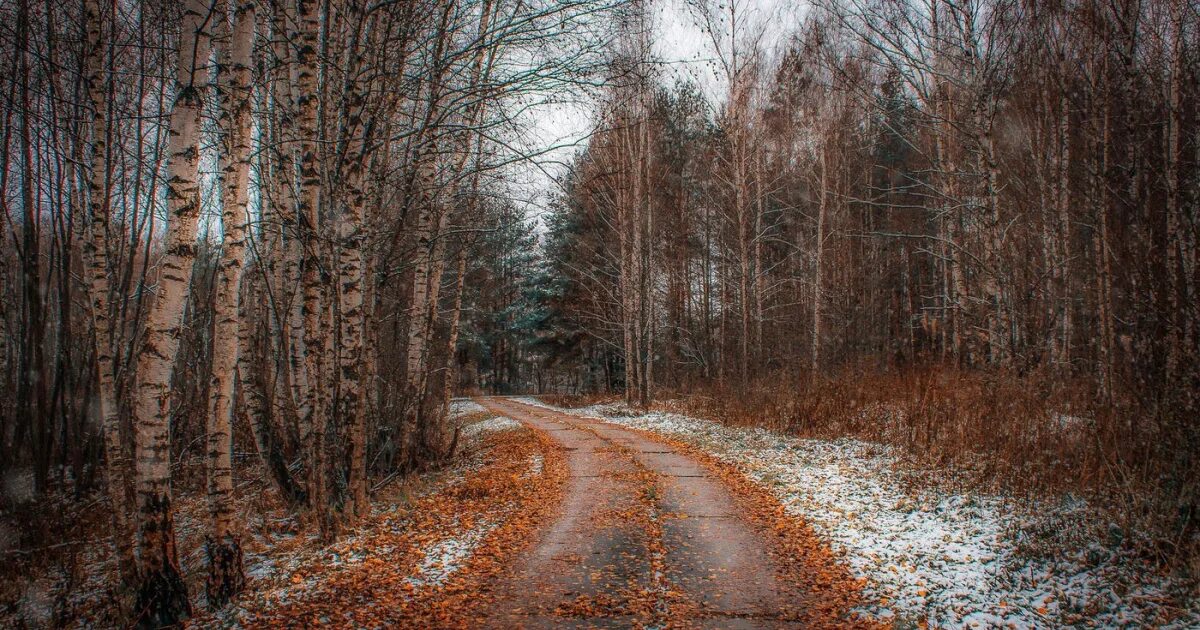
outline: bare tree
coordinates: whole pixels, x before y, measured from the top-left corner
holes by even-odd
[[[211,8],[201,0],[189,0],[184,9],[175,75],[176,95],[170,118],[171,136],[167,166],[169,176],[167,193],[169,216],[165,247],[159,266],[158,285],[148,313],[142,345],[138,353],[134,412],[136,433],[135,458],[137,473],[140,575],[137,609],[139,626],[152,627],[172,625],[190,614],[191,607],[178,565],[171,494],[169,423],[170,387],[182,316],[189,288],[200,208],[198,178],[200,115],[209,75],[208,62],[211,47]]]

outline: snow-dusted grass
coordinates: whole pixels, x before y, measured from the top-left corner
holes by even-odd
[[[633,415],[618,406],[602,405],[570,411],[656,432],[683,440],[739,467],[747,476],[771,490],[791,512],[801,516],[840,553],[853,573],[866,579],[867,616],[901,623],[927,620],[931,626],[952,628],[1029,627],[1200,627],[1200,605],[1193,601],[1182,611],[1167,596],[1181,586],[1153,572],[1121,550],[1122,535],[1084,501],[1069,497],[1056,501],[1023,502],[1010,497],[950,492],[933,485],[909,492],[897,467],[897,453],[889,447],[853,440],[804,440],[759,429],[730,428],[713,422],[667,413]],[[553,409],[534,398],[521,401]]]
[[[319,547],[315,534],[309,534],[307,544],[293,546],[290,552],[279,553],[273,544],[264,545],[264,554],[248,552],[245,559],[247,575],[263,582],[261,596],[283,603],[321,582],[319,577],[307,577],[299,582],[292,582],[285,579],[306,565],[322,563],[329,566],[352,565],[360,563],[366,558],[359,534],[353,532],[343,536],[331,547]],[[394,499],[380,498],[372,504],[372,514],[385,516],[395,511],[400,503],[407,503],[440,491],[462,480],[482,468],[486,458],[478,447],[487,433],[520,428],[520,424],[508,418],[489,416],[463,426],[464,451],[471,454],[446,469],[429,474],[402,488]],[[440,585],[467,559],[478,544],[494,526],[485,526],[441,542],[428,550],[422,563],[410,580],[414,588]],[[384,518],[382,525],[395,533],[404,532],[410,521],[402,516]],[[452,406],[452,414],[472,415],[486,410],[467,399],[457,412]],[[386,555],[390,549],[376,548],[371,551],[377,555]]]
[[[492,417],[464,426],[462,430],[465,435],[470,436],[476,436],[487,432],[509,430],[522,427],[520,423],[507,417],[497,416]]]
[[[473,414],[485,412],[487,410],[470,398],[459,398],[451,400],[449,408],[449,414],[452,419],[459,418]]]

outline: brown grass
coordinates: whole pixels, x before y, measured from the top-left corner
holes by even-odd
[[[606,402],[610,402],[614,400],[615,396],[611,394],[605,394],[594,393],[590,394],[549,394],[538,396],[540,400],[552,405],[565,408],[575,408],[584,407]]]

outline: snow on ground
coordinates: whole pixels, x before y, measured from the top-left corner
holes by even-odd
[[[485,412],[485,408],[480,405],[473,400],[466,398],[460,398],[451,400],[449,411],[450,418],[458,418],[476,413]]]
[[[440,586],[470,557],[474,550],[497,525],[490,523],[482,523],[464,534],[441,541],[429,549],[414,574],[406,579],[410,584],[417,588],[429,586]]]
[[[342,536],[332,547],[318,548],[315,534],[309,534],[308,544],[296,547],[291,553],[273,554],[274,544],[264,545],[268,552],[264,554],[246,552],[246,575],[257,579],[278,581],[274,588],[267,589],[267,594],[280,601],[285,601],[295,594],[310,589],[320,580],[316,577],[308,577],[296,584],[282,579],[318,559],[331,566],[361,563],[365,558],[356,532]],[[489,432],[506,430],[521,427],[516,421],[502,417],[490,417],[463,426],[466,451],[476,454],[459,461],[448,469],[432,474],[417,488],[414,498],[437,492],[453,484],[482,467],[484,459],[472,445]],[[468,532],[461,537],[442,542],[429,551],[420,569],[414,577],[414,586],[441,584],[470,553],[491,528]],[[486,410],[469,400],[452,402],[451,414],[464,415]],[[387,518],[383,524],[394,532],[404,531],[408,524],[407,518]],[[374,514],[385,514],[393,510],[395,506],[385,501],[376,501],[371,508]],[[458,402],[466,403],[456,411],[453,407]],[[386,553],[387,549],[374,549],[375,553]],[[278,538],[293,538],[290,534]]]
[[[513,397],[512,400],[522,403],[557,411],[570,413],[579,416],[597,418],[611,421],[617,417],[630,417],[637,415],[635,411],[621,403],[603,403],[589,406],[574,408],[565,408],[549,404],[531,396]]]
[[[463,429],[463,433],[469,436],[478,435],[488,432],[508,430],[518,428],[522,425],[519,422],[503,416],[495,416],[467,425]]]
[[[896,453],[889,447],[853,440],[804,440],[759,429],[731,428],[712,422],[664,412],[636,416],[616,405],[601,405],[570,411],[682,439],[740,467],[749,477],[770,489],[791,512],[801,516],[840,553],[851,570],[868,583],[866,615],[904,625],[924,619],[933,627],[957,628],[1108,627],[1200,628],[1200,604],[1194,600],[1185,612],[1171,608],[1167,595],[1179,586],[1145,568],[1120,550],[1121,534],[1085,502],[1071,497],[1038,504],[997,496],[955,493],[929,488],[914,493],[905,491],[896,467]],[[554,409],[536,399],[525,398],[520,401]]]

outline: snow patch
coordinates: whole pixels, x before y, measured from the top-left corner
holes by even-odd
[[[576,408],[568,408],[556,406],[542,401],[534,397],[513,397],[514,401],[550,410],[571,414],[582,417],[602,419],[608,419],[613,416],[633,417],[634,411],[617,403],[608,403]]]
[[[484,523],[460,536],[448,539],[438,543],[428,550],[414,574],[405,579],[416,588],[441,586],[449,577],[461,567],[464,562],[495,527],[494,523]]]
[[[471,399],[455,399],[450,402],[449,411],[450,418],[457,418],[486,411],[486,409]]]
[[[515,429],[521,426],[519,422],[503,416],[497,416],[470,424],[463,427],[463,433],[470,436],[496,431],[501,431]]]

